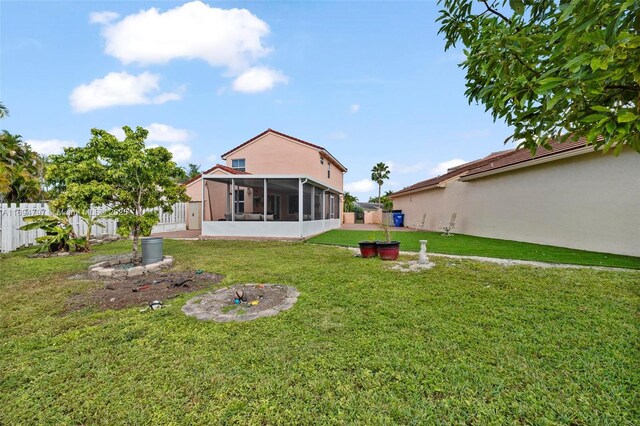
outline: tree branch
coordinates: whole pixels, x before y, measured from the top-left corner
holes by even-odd
[[[629,91],[635,91],[640,92],[640,86],[630,85],[607,85],[606,84],[605,89],[619,89]]]
[[[501,13],[494,9],[490,7],[487,1],[488,0],[481,0],[485,5],[488,11],[493,14],[501,18],[506,22],[510,24],[512,23],[511,20]]]

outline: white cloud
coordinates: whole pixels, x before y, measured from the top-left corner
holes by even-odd
[[[101,79],[95,79],[90,83],[81,85],[73,89],[70,98],[71,105],[76,112],[85,112],[97,109],[120,105],[153,104],[161,104],[171,100],[177,100],[181,99],[181,94],[176,92],[172,93],[166,92],[151,96],[160,90],[159,85],[160,75],[144,72],[136,76],[123,72],[111,72]]]
[[[450,160],[439,163],[437,166],[430,171],[432,175],[442,175],[447,173],[448,169],[467,163],[467,161],[460,159],[456,158]]]
[[[417,173],[426,169],[427,165],[423,162],[419,162],[412,164],[408,165],[396,163],[392,161],[386,160],[388,161],[383,162],[388,166],[391,173],[398,174],[410,174]]]
[[[202,59],[212,66],[222,66],[234,70],[241,70],[251,65],[255,60],[268,54],[271,50],[263,44],[263,40],[270,32],[269,27],[266,23],[245,9],[223,9],[212,7],[200,1],[193,1],[163,12],[153,7],[125,17],[117,22],[105,25],[102,32],[105,42],[105,53],[115,57],[125,64],[135,63],[144,64],[164,64],[174,59]]]
[[[173,160],[179,163],[183,163],[191,159],[192,153],[191,149],[188,145],[179,143],[177,144],[172,144],[166,147],[173,155]]]
[[[184,143],[192,137],[192,133],[185,129],[175,128],[169,125],[157,123],[152,123],[146,126],[141,126],[149,131],[146,141],[148,148],[163,146],[169,150],[173,155],[173,160],[179,163],[184,163],[191,159],[192,153],[192,149],[188,144]],[[112,128],[109,133],[122,140],[125,136],[124,131],[120,128]]]
[[[108,24],[120,16],[118,13],[109,11],[104,11],[102,12],[91,12],[89,19],[90,23],[94,23],[103,24],[103,25]]]
[[[358,181],[344,184],[344,190],[353,193],[366,193],[370,192],[376,188],[376,184],[372,181],[368,179],[363,179]]]
[[[179,144],[171,144],[164,147],[173,154],[173,161],[180,163],[185,163],[192,157],[192,152],[191,148],[187,145],[178,143]],[[155,144],[149,144],[146,148],[156,148],[163,145]]]
[[[61,140],[55,139],[41,140],[31,139],[27,139],[25,142],[30,145],[33,150],[42,155],[48,156],[54,154],[59,154],[63,153],[63,148],[68,147],[76,147],[79,145],[74,141]]]
[[[272,89],[277,83],[282,83],[286,84],[289,78],[279,71],[264,67],[253,67],[244,72],[234,80],[232,86],[233,90],[245,93],[256,93]]]
[[[190,134],[188,130],[184,129],[175,128],[169,125],[157,123],[152,123],[145,127],[149,132],[148,140],[156,141],[161,142],[185,142],[190,138]]]
[[[158,123],[152,123],[142,127],[149,131],[146,141],[149,142],[159,142],[168,143],[185,142],[191,138],[192,134],[187,130],[173,127],[169,125]],[[113,128],[108,132],[120,139],[125,138],[124,131],[120,128]]]
[[[349,109],[350,112],[353,113],[357,113],[360,109],[360,105],[358,104],[352,104]]]

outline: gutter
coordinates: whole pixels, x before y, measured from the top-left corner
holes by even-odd
[[[520,169],[541,164],[543,164],[558,160],[569,158],[595,151],[591,145],[565,151],[537,158],[525,160],[521,162],[473,174],[468,174],[460,178],[461,181],[465,182],[501,173]]]
[[[444,188],[447,186],[440,183],[439,184],[426,186],[425,187],[417,188],[403,192],[397,192],[393,194],[392,194],[388,197],[392,199],[399,197],[425,191],[435,189]]]

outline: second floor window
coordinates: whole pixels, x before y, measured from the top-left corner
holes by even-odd
[[[232,168],[239,171],[244,172],[245,172],[245,159],[232,159]]]

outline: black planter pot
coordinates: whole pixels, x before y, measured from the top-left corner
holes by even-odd
[[[361,255],[363,258],[367,258],[376,257],[377,255],[377,243],[374,241],[362,241],[358,243],[360,248]]]
[[[397,260],[399,255],[400,247],[400,241],[394,241],[388,242],[384,241],[377,241],[377,250],[378,254],[382,260]]]

